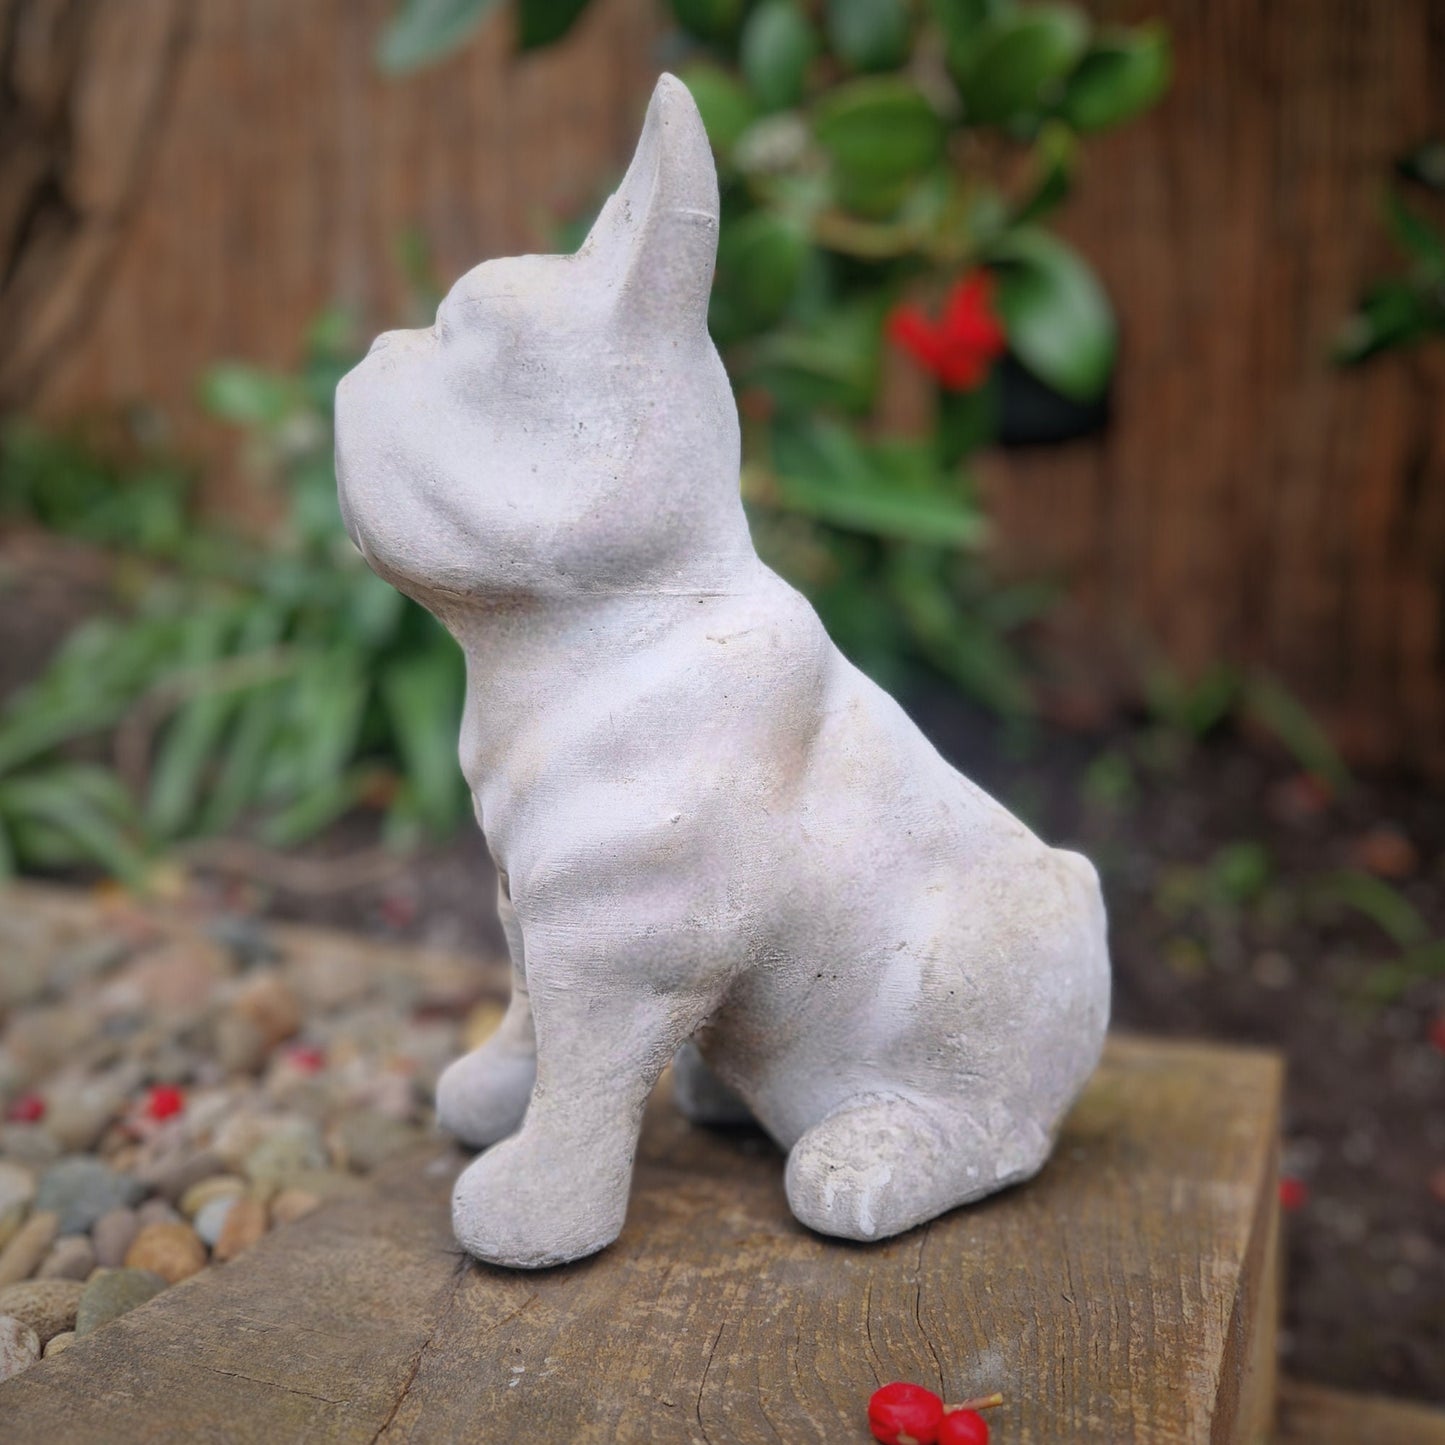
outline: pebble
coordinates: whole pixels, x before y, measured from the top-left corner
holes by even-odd
[[[267,1231],[268,1213],[265,1203],[251,1195],[231,1202],[214,1249],[215,1259],[223,1262],[231,1260],[259,1241]]]
[[[47,1091],[46,1129],[64,1150],[71,1153],[87,1151],[95,1145],[109,1124],[121,1111],[125,1102],[124,1093],[108,1080],[56,1084]]]
[[[151,1191],[172,1202],[179,1199],[196,1184],[218,1173],[225,1166],[213,1150],[187,1144],[173,1145],[160,1153],[137,1163],[136,1175]]]
[[[23,1223],[34,1197],[36,1185],[33,1171],[19,1164],[0,1161],[0,1248],[7,1244]]]
[[[33,1364],[41,1357],[41,1343],[35,1331],[20,1320],[7,1316],[0,1316],[0,1381],[9,1380]]]
[[[63,1159],[50,1167],[40,1179],[35,1202],[36,1209],[52,1211],[59,1217],[59,1233],[68,1234],[88,1232],[103,1214],[117,1206],[134,1203],[144,1192],[144,1186],[134,1179],[116,1173],[94,1158],[78,1155]]]
[[[140,1228],[140,1221],[136,1210],[126,1207],[122,1207],[109,1211],[97,1221],[92,1234],[97,1263],[102,1267],[115,1268],[123,1265],[124,1257]]]
[[[59,1144],[42,1124],[14,1123],[0,1127],[0,1155],[11,1162],[42,1167],[49,1165],[60,1157],[61,1151]]]
[[[0,1253],[0,1287],[28,1279],[34,1272],[46,1255],[59,1232],[59,1219],[53,1212],[40,1211],[32,1214]]]
[[[192,1226],[203,1242],[214,1249],[220,1237],[228,1216],[239,1201],[240,1195],[228,1194],[213,1198],[204,1203],[193,1215]]]
[[[19,1319],[36,1332],[42,1345],[56,1334],[74,1328],[79,1302],[87,1286],[81,1281],[69,1279],[45,1279],[13,1284],[0,1288],[0,1314]]]
[[[264,1138],[245,1158],[244,1172],[253,1182],[285,1184],[301,1171],[324,1168],[329,1161],[319,1126],[313,1121],[298,1116],[277,1121]]]
[[[124,1266],[128,1269],[152,1271],[171,1285],[196,1273],[205,1266],[207,1259],[206,1247],[191,1227],[182,1222],[149,1224],[142,1227],[126,1254]]]
[[[386,1160],[422,1141],[423,1135],[419,1129],[374,1110],[356,1110],[346,1114],[335,1129],[334,1138],[339,1155],[338,1164],[363,1172],[370,1172]]]
[[[232,1000],[233,1011],[253,1024],[261,1036],[268,1050],[299,1032],[303,1019],[301,1006],[296,994],[278,972],[270,970],[254,972]]]
[[[88,1283],[81,1297],[75,1327],[76,1337],[83,1337],[152,1298],[166,1288],[166,1280],[149,1270],[122,1268],[112,1270]]]
[[[367,1186],[363,1180],[357,1176],[344,1171],[332,1169],[312,1169],[300,1171],[288,1177],[283,1184],[283,1191],[306,1194],[321,1200],[356,1197],[366,1192]]]
[[[154,1224],[173,1224],[183,1222],[181,1216],[171,1204],[160,1198],[153,1198],[146,1201],[136,1212],[141,1228]]]
[[[304,1217],[320,1205],[321,1201],[320,1197],[306,1190],[290,1186],[277,1194],[271,1205],[272,1220],[279,1225],[292,1223]]]
[[[90,1239],[84,1235],[66,1235],[57,1240],[37,1271],[37,1279],[85,1280],[95,1267],[97,1262],[95,1250]]]
[[[74,1330],[67,1330],[54,1336],[44,1345],[43,1357],[48,1358],[61,1353],[73,1343],[76,1337]]]
[[[179,1201],[182,1214],[189,1218],[196,1218],[207,1205],[226,1199],[232,1199],[246,1192],[247,1185],[246,1180],[236,1175],[224,1174],[215,1174],[190,1187]]]
[[[216,1020],[213,1036],[213,1047],[217,1060],[227,1074],[253,1074],[259,1071],[268,1054],[266,1039],[261,1031],[250,1019],[230,1011]]]

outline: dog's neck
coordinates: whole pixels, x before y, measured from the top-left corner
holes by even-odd
[[[460,599],[424,599],[461,646],[467,663],[467,696],[462,745],[467,774],[504,774],[509,751],[543,716],[571,707],[582,683],[625,665],[640,652],[655,647],[663,635],[718,615],[736,598],[753,594],[777,579],[761,562],[744,532],[745,546],[715,553],[679,574],[626,587],[610,586]]]

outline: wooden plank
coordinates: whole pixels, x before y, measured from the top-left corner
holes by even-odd
[[[1445,1445],[1445,1413],[1421,1406],[1374,1397],[1353,1395],[1302,1382],[1286,1381],[1281,1384],[1279,1418],[1274,1445]]]
[[[629,1223],[616,1246],[590,1262],[539,1273],[510,1273],[461,1259],[450,1236],[446,1205],[457,1157],[439,1146],[381,1177],[372,1198],[337,1202],[263,1242],[239,1265],[199,1275],[0,1389],[0,1438],[199,1442],[514,1439],[750,1442],[865,1439],[864,1401],[881,1380],[915,1379],[953,1398],[1000,1389],[1009,1403],[993,1417],[1000,1443],[1264,1441],[1273,1377],[1261,1364],[1274,1343],[1275,1160],[1281,1068],[1273,1056],[1210,1047],[1115,1039],[1048,1167],[1035,1183],[878,1246],[852,1246],[810,1236],[786,1212],[778,1153],[755,1133],[718,1134],[689,1127],[660,1099],[648,1114]]]

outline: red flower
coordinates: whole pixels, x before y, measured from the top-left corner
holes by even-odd
[[[916,305],[901,305],[893,310],[888,321],[888,337],[950,390],[975,390],[986,378],[992,361],[1006,349],[1006,335],[992,308],[993,276],[985,270],[975,270],[960,280],[949,293],[940,319],[935,323]]]

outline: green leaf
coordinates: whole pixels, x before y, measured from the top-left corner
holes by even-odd
[[[812,26],[800,8],[791,0],[763,0],[745,21],[740,42],[739,60],[743,74],[752,90],[766,109],[777,110],[793,106],[801,99],[807,68],[818,48],[817,38]]]
[[[1331,356],[1337,363],[1347,365],[1358,364],[1379,353],[1405,347],[1442,328],[1445,319],[1440,310],[1421,289],[1405,281],[1386,281],[1375,286],[1365,296],[1356,312],[1346,320],[1336,337]]]
[[[767,388],[784,405],[803,412],[825,405],[860,412],[872,408],[880,355],[881,309],[878,300],[829,305],[816,319],[772,331],[756,343],[748,378]]]
[[[784,508],[840,529],[866,535],[949,548],[979,546],[986,534],[986,525],[977,510],[949,490],[950,480],[939,473],[926,447],[904,444],[865,447],[849,429],[829,421],[775,427],[773,441],[777,493]]]
[[[1366,873],[1347,871],[1326,878],[1318,886],[1326,902],[1350,908],[1374,922],[1398,947],[1405,949],[1419,947],[1431,938],[1429,926],[1411,901],[1396,888],[1382,880]]]
[[[1167,89],[1173,64],[1168,34],[1160,25],[1146,25],[1134,30],[1100,36],[1069,79],[1060,109],[1064,117],[1079,131],[1093,131],[1117,125],[1147,110]]]
[[[380,690],[403,763],[405,780],[417,813],[433,832],[443,833],[456,823],[460,802],[465,796],[456,754],[462,702],[461,659],[454,649],[436,649],[392,660],[380,677]]]
[[[905,60],[909,52],[911,38],[909,13],[903,0],[829,0],[827,11],[827,30],[830,46],[836,55],[855,70],[869,71],[895,68]]]
[[[715,289],[711,319],[715,335],[722,345],[772,324],[787,310],[811,248],[803,229],[784,217],[762,208],[723,228],[718,255],[719,284]]]
[[[280,726],[283,700],[279,687],[274,684],[258,691],[245,701],[233,726],[214,783],[206,798],[197,829],[202,833],[220,832],[232,825],[249,806],[256,802],[268,752],[274,745]]]
[[[1403,155],[1397,163],[1397,171],[1403,177],[1438,193],[1445,193],[1445,140],[1435,138],[1425,142]]]
[[[1013,212],[1011,223],[1016,226],[1039,221],[1065,200],[1070,192],[1078,142],[1068,127],[1055,120],[1046,124],[1041,131],[1034,149],[1032,160],[1035,174],[1032,188]]]
[[[1391,189],[1386,193],[1385,202],[1386,219],[1396,243],[1418,263],[1424,276],[1432,281],[1445,276],[1445,239],[1430,223],[1409,207],[1395,190]]]
[[[498,0],[403,0],[379,40],[376,56],[379,67],[393,76],[408,73],[445,57],[466,41]]]
[[[0,813],[8,818],[20,852],[21,821],[36,823],[51,837],[50,856],[58,860],[64,856],[53,845],[58,838],[74,850],[70,857],[95,864],[133,886],[144,882],[146,860],[92,795],[95,770],[60,767],[48,772],[10,780],[0,786]]]
[[[713,149],[720,155],[727,155],[740,137],[757,118],[758,110],[752,98],[734,76],[715,65],[699,64],[688,68],[680,77],[687,86],[697,106]]]
[[[1082,11],[1067,5],[1031,5],[1004,10],[983,24],[969,41],[953,46],[948,58],[963,100],[969,123],[996,123],[1034,112],[1048,105],[1083,53],[1089,38],[1089,23]]]
[[[710,42],[724,41],[735,33],[745,11],[745,0],[670,0],[671,8],[679,24],[685,31],[699,39]]]
[[[834,88],[821,100],[814,114],[814,136],[830,157],[843,203],[868,215],[897,208],[915,179],[931,168],[942,155],[945,137],[943,122],[921,90],[907,79],[892,76],[863,78]]]
[[[1001,238],[992,246],[988,260],[996,267],[999,283],[997,300],[1012,350],[1022,363],[1041,380],[1064,395],[1080,401],[1090,401],[1102,394],[1108,383],[1116,356],[1116,328],[1112,310],[1102,287],[1082,259],[1059,239],[1039,229],[1022,227]]]
[[[1293,756],[1302,768],[1329,782],[1338,793],[1350,788],[1352,780],[1349,770],[1320,724],[1298,698],[1274,678],[1262,677],[1251,680],[1247,693],[1248,710],[1255,719],[1269,730]]]
[[[941,390],[939,396],[939,411],[936,437],[942,465],[952,467],[992,440],[997,426],[998,399],[996,382],[991,374],[983,385],[971,391]]]
[[[272,848],[295,847],[330,826],[357,804],[366,793],[374,775],[371,769],[355,768],[338,777],[325,778],[306,790],[295,802],[266,821],[260,832],[263,843]]]
[[[293,379],[240,363],[222,362],[211,367],[204,375],[201,385],[201,402],[212,415],[235,424],[268,428],[276,426],[294,410],[299,395]]]
[[[977,512],[954,498],[904,492],[843,489],[823,479],[794,476],[778,477],[778,488],[784,505],[792,511],[842,529],[898,541],[919,542],[942,547],[975,547],[981,544],[988,529]]]
[[[544,47],[553,43],[567,33],[586,7],[588,0],[518,0],[518,47],[524,51]]]

